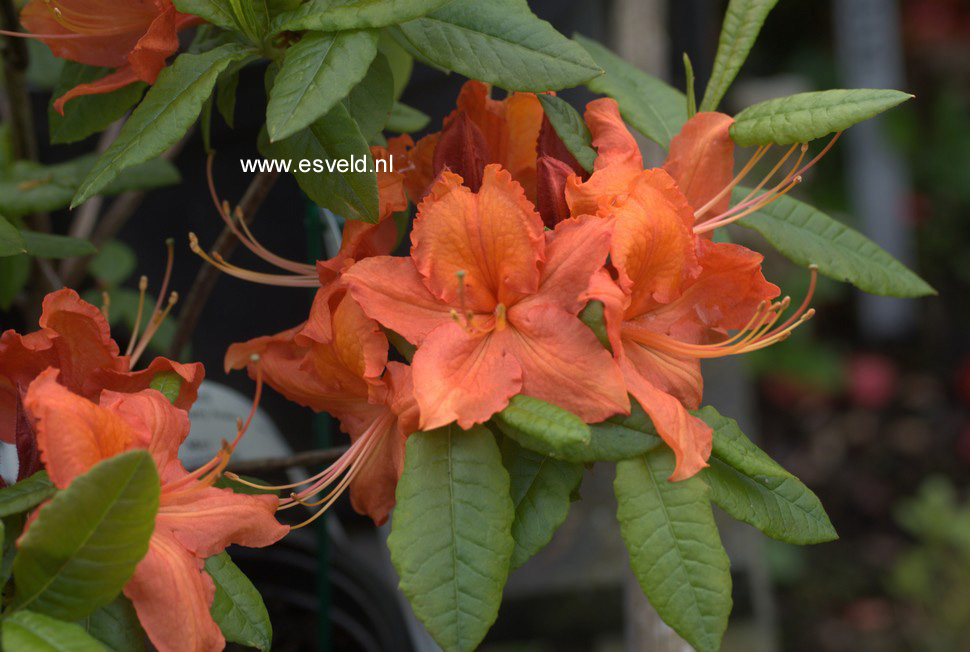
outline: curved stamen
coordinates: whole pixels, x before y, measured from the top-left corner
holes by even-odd
[[[200,246],[196,234],[189,232],[190,249],[211,265],[223,272],[241,279],[253,282],[271,285],[291,287],[314,287],[319,285],[319,278],[315,275],[307,275],[303,276],[295,275],[267,274],[244,269],[227,263],[220,254],[215,253],[211,256],[203,251]]]
[[[144,310],[145,298],[148,282],[147,276],[143,275],[139,279],[139,297],[135,320],[125,353],[126,356],[131,356],[137,340],[137,336],[141,323]]]

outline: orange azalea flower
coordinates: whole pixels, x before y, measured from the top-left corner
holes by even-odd
[[[350,435],[352,443],[347,452],[326,470],[304,482],[279,488],[286,489],[308,486],[282,502],[281,509],[300,505],[323,506],[317,515],[323,513],[349,485],[353,509],[371,517],[378,525],[384,523],[395,500],[394,492],[403,467],[405,438],[417,429],[417,407],[414,401],[410,369],[405,365],[387,361],[388,342],[376,323],[365,315],[358,304],[347,293],[320,290],[308,323],[276,335],[232,345],[226,353],[226,370],[247,366],[251,376],[261,373],[268,384],[291,400],[318,411],[325,411],[339,419],[342,429]],[[329,487],[329,493],[321,500],[308,502]],[[319,338],[318,332],[331,332],[333,337]],[[252,361],[253,353],[259,356],[259,370]],[[328,321],[325,328],[313,323],[320,320]]]
[[[36,420],[37,437],[41,455],[53,483],[60,489],[100,461],[130,449],[147,448],[157,466],[161,482],[161,498],[148,550],[122,591],[132,601],[141,623],[153,644],[162,652],[205,652],[222,650],[226,643],[209,610],[216,590],[212,580],[203,569],[204,559],[223,551],[231,543],[261,548],[277,541],[290,530],[273,518],[279,500],[274,496],[253,496],[211,487],[229,458],[226,452],[196,472],[188,473],[179,462],[176,452],[190,430],[187,412],[172,405],[162,394],[152,389],[132,393],[102,392],[99,405],[75,394],[57,381],[58,369],[49,369],[41,373],[29,386],[24,404]]]
[[[133,392],[148,388],[154,376],[161,372],[176,372],[183,380],[175,406],[186,409],[194,402],[205,370],[200,363],[182,364],[161,357],[154,359],[148,367],[139,371],[131,371],[131,367],[153,331],[146,331],[141,343],[132,355],[121,355],[117,343],[111,338],[108,322],[96,307],[80,299],[75,291],[66,288],[49,294],[44,299],[39,331],[24,335],[9,330],[0,335],[0,440],[12,443],[15,431],[17,398],[19,392],[25,391],[30,382],[49,366],[61,370],[60,382],[73,392],[96,402],[102,390]],[[157,308],[151,323],[160,323]]]
[[[640,152],[612,100],[596,100],[588,106],[587,117],[598,152],[593,174],[586,183],[574,177],[567,182],[566,199],[573,213],[591,211],[616,221],[609,256],[614,275],[601,270],[586,297],[603,301],[609,337],[628,389],[650,416],[661,437],[674,451],[678,462],[671,480],[688,478],[705,466],[711,450],[711,428],[686,411],[700,406],[703,385],[699,359],[752,351],[783,339],[813,312],[805,310],[809,299],[783,324],[777,324],[789,301],[769,303],[780,292],[761,275],[762,256],[741,246],[713,242],[702,236],[775,198],[797,181],[793,171],[765,197],[756,197],[737,211],[728,208],[732,186],[733,146],[727,133],[731,118],[713,113],[697,114],[671,142],[671,154],[664,169],[643,170]],[[709,209],[720,212],[714,219],[699,220]],[[739,334],[728,338],[727,331],[737,329]]]
[[[165,67],[167,58],[176,52],[179,45],[177,31],[203,22],[197,17],[178,12],[170,0],[31,0],[21,12],[21,21],[33,37],[48,45],[55,56],[88,65],[115,68],[115,72],[97,81],[76,86],[54,102],[55,109],[62,114],[65,102],[77,96],[110,92],[139,80],[153,85],[160,70]]]
[[[466,188],[458,175],[444,171],[420,204],[413,230],[411,258],[371,257],[357,263],[342,275],[364,312],[418,346],[413,362],[413,382],[421,418],[420,427],[423,431],[455,421],[463,428],[482,422],[506,406],[511,396],[522,393],[556,403],[591,423],[630,408],[617,366],[577,315],[583,305],[578,297],[607,256],[612,222],[588,216],[560,223],[554,232],[544,233],[542,221],[510,174],[496,165],[487,165],[477,194]]]

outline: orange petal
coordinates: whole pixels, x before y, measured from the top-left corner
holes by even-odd
[[[603,303],[604,317],[608,337],[615,355],[619,355],[622,349],[621,334],[621,328],[623,324],[623,316],[631,300],[615,282],[607,269],[601,268],[592,277],[586,292],[581,295],[580,300],[584,302],[595,300]]]
[[[565,196],[573,215],[596,214],[601,207],[608,206],[614,198],[628,191],[631,180],[643,170],[642,158],[635,140],[623,122],[617,103],[608,97],[588,103],[585,117],[593,137],[593,144],[598,154],[594,162],[594,172],[585,183],[579,177],[570,178],[566,185]]]
[[[12,330],[7,330],[0,335],[0,440],[10,443],[14,443],[18,397],[22,387],[24,391],[31,381],[46,368],[57,365],[58,358],[51,339],[42,331],[21,335]]]
[[[123,66],[114,72],[93,82],[80,84],[69,90],[53,102],[53,106],[58,113],[63,116],[65,103],[74,98],[85,95],[108,93],[142,80],[130,66]]]
[[[200,363],[183,364],[161,357],[156,357],[146,368],[135,372],[121,372],[110,369],[98,369],[92,372],[93,383],[105,389],[120,392],[134,393],[144,389],[148,389],[153,378],[159,373],[174,372],[182,379],[179,393],[174,403],[175,407],[185,410],[189,410],[198,396],[198,389],[205,376],[204,366]]]
[[[460,176],[463,184],[473,192],[478,192],[481,185],[484,168],[488,154],[485,139],[478,127],[470,120],[464,112],[459,111],[441,132],[433,157],[433,169],[435,176],[446,170]]]
[[[571,216],[565,197],[565,189],[567,180],[575,174],[573,169],[566,163],[550,156],[545,155],[538,158],[536,165],[536,207],[546,227],[551,228]]]
[[[636,371],[654,387],[676,398],[689,409],[695,409],[700,406],[703,392],[703,382],[699,358],[687,358],[659,351],[642,345],[635,341],[636,322],[626,322],[623,326],[623,335],[621,355]]]
[[[383,427],[378,431],[371,433],[378,441],[368,460],[354,476],[350,483],[350,496],[352,506],[358,513],[369,516],[378,526],[386,522],[390,509],[395,505],[395,490],[403,469],[405,446],[405,436],[400,429],[396,418],[389,414],[379,422]]]
[[[522,393],[553,403],[572,412],[587,422],[600,421],[621,412],[628,413],[630,408],[621,373],[609,352],[599,343],[592,331],[574,316],[553,305],[536,305],[525,308],[521,304],[513,307],[508,316],[510,328],[495,335],[502,336],[506,347],[515,357],[522,368]]]
[[[703,112],[696,114],[686,122],[679,133],[671,140],[668,157],[663,167],[674,179],[690,205],[695,211],[719,194],[733,179],[734,143],[729,134],[729,129],[735,120],[730,116],[721,113]],[[716,215],[728,209],[731,197],[729,192],[711,208],[710,215]]]
[[[454,322],[448,322],[431,332],[416,352],[412,365],[414,391],[420,410],[420,430],[428,430],[443,426],[455,421],[464,429],[487,420],[495,413],[506,407],[510,398],[519,392],[522,386],[522,371],[519,364],[506,348],[507,337],[496,337],[503,334],[469,335]]]
[[[619,273],[618,281],[623,290],[631,295],[631,304],[626,316],[637,315],[652,309],[659,303],[668,303],[680,294],[683,284],[700,271],[694,251],[695,238],[688,225],[693,219],[690,209],[671,178],[662,169],[645,170],[638,176],[628,198],[615,208],[616,221],[611,250],[611,262]]]
[[[166,64],[166,59],[177,51],[179,44],[177,35],[176,24],[177,13],[173,5],[169,3],[155,18],[132,50],[128,57],[128,62],[138,78],[153,85],[158,74]]]
[[[58,370],[51,368],[41,373],[29,386],[23,404],[34,418],[38,444],[43,461],[53,483],[60,488],[66,487],[74,478],[102,460],[115,455],[137,444],[137,436],[131,426],[115,413],[73,393],[57,382]]]
[[[274,515],[278,506],[278,497],[271,495],[251,495],[236,493],[227,489],[205,488],[189,491],[166,492],[166,484],[178,480],[179,475],[185,476],[185,471],[181,469],[180,473],[165,473],[160,505],[156,521],[156,531],[163,530],[172,534],[180,545],[199,558],[205,558],[219,553],[232,544],[254,547],[264,547],[276,542],[288,533],[290,527],[279,524]]]
[[[164,469],[170,461],[177,458],[179,448],[189,434],[189,420],[187,412],[172,405],[165,397],[155,390],[144,390],[137,393],[121,393],[110,391],[103,392],[100,406],[117,415],[127,423],[137,439],[131,445],[147,448],[159,469]]]
[[[404,189],[405,175],[395,168],[393,155],[387,148],[376,146],[371,146],[371,154],[375,160],[387,161],[387,167],[378,167],[377,175],[379,195],[379,212],[381,220],[392,213],[408,209],[408,200]],[[386,254],[390,253],[389,249],[385,251],[380,251],[367,255]],[[405,161],[401,160],[396,168],[403,168]],[[360,222],[350,220],[347,224]],[[344,236],[346,239],[346,227]]]
[[[362,260],[349,269],[342,277],[367,315],[406,338],[409,342],[419,345],[432,330],[443,323],[452,321],[449,312],[450,308],[433,297],[424,284],[411,258],[380,256]]]
[[[773,299],[779,295],[779,288],[765,279],[761,271],[762,256],[742,246],[726,243],[715,243],[701,238],[698,242],[701,273],[684,291],[682,295],[671,303],[661,306],[642,317],[643,324],[655,331],[670,335],[682,341],[697,343],[706,342],[711,329],[725,330],[745,327],[762,301]]]
[[[602,268],[609,253],[614,220],[585,215],[579,218],[572,218],[557,225],[554,231],[546,232],[546,261],[543,265],[539,291],[521,302],[519,306],[527,304],[552,304],[573,315],[577,315],[587,301],[579,297],[587,288],[593,275]]]
[[[509,304],[522,295],[535,292],[539,278],[538,263],[543,260],[543,225],[533,206],[525,197],[521,186],[514,182],[508,172],[495,165],[488,165],[485,170],[481,190],[475,195],[462,185],[460,177],[444,172],[420,205],[412,234],[414,263],[432,294],[450,305],[458,306],[460,282],[455,273],[464,272],[466,309],[489,314],[498,302]]]
[[[398,362],[389,362],[384,379],[389,389],[388,403],[392,411],[397,415],[399,428],[405,437],[418,430],[419,410],[414,394],[413,379],[410,367]]]
[[[628,360],[622,360],[621,365],[629,392],[633,395],[650,417],[658,433],[664,441],[674,452],[676,459],[676,466],[669,480],[676,481],[689,478],[708,465],[707,460],[710,456],[712,444],[712,429],[705,423],[688,412],[678,399],[656,387],[637,371]]]
[[[209,611],[215,592],[214,582],[203,569],[203,560],[190,553],[170,535],[159,533],[157,529],[151,540],[148,553],[138,564],[132,577],[125,586],[123,592],[132,602],[141,624],[152,643],[161,652],[216,652],[225,648],[225,639]]]
[[[500,163],[525,190],[527,197],[533,202],[536,197],[536,167],[538,139],[544,116],[544,112],[536,95],[532,93],[513,93],[505,99],[507,146],[506,150],[496,162]]]

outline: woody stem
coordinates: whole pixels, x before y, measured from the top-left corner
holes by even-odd
[[[176,330],[167,354],[171,358],[176,359],[189,340],[200,317],[205,304],[221,272],[215,266],[203,264],[194,281],[180,312]],[[259,172],[251,181],[239,205],[244,221],[251,222],[258,209],[266,198],[278,176],[278,171]],[[223,229],[211,250],[227,259],[239,241],[228,224]]]

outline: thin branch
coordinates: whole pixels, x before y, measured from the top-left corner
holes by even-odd
[[[344,446],[307,451],[284,457],[240,461],[230,463],[227,469],[235,473],[247,475],[277,471],[306,466],[311,467],[333,461],[340,457],[350,447]]]
[[[180,311],[176,331],[167,354],[171,359],[177,359],[182,350],[189,341],[207,300],[220,274],[219,270],[205,263],[197,275]],[[251,181],[238,207],[247,224],[251,223],[258,209],[266,198],[278,176],[278,171],[259,172]],[[219,235],[212,249],[227,259],[239,241],[227,225]]]

